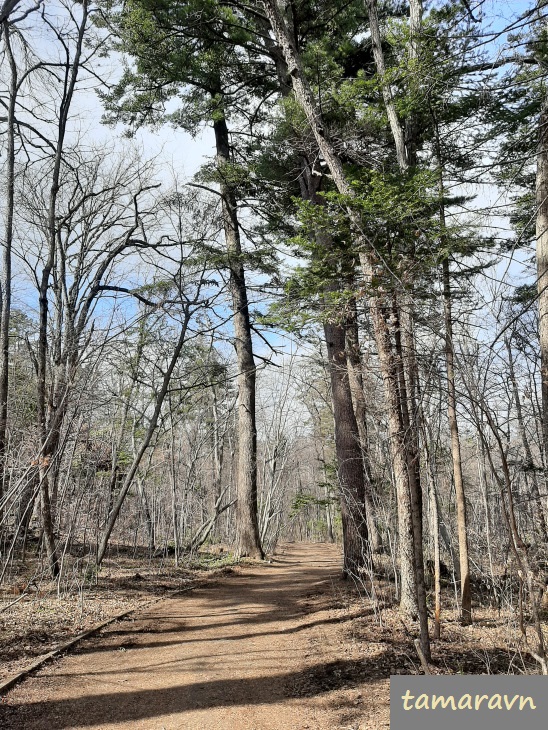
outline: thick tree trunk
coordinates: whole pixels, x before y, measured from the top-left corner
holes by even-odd
[[[39,394],[38,409],[42,447],[38,460],[40,485],[39,489],[40,499],[40,511],[44,541],[53,578],[57,576],[59,571],[57,551],[54,532],[54,524],[55,520],[52,501],[51,476],[55,476],[53,461],[59,457],[58,451],[60,440],[60,427],[66,412],[66,387],[58,383],[51,386],[52,392],[47,399],[46,364],[47,339],[39,344],[42,361],[39,373],[38,390]],[[47,305],[45,312],[41,305],[41,316],[47,320]]]
[[[327,348],[335,430],[335,440],[343,533],[343,577],[358,575],[359,570],[371,563],[371,550],[366,510],[367,492],[370,487],[365,469],[365,453],[362,449],[359,426],[356,419],[352,389],[352,375],[347,348],[348,334],[353,315],[344,314],[341,318],[338,312],[330,314],[324,324],[324,333]],[[301,178],[301,193],[303,198],[319,206],[325,205],[325,199],[317,193],[322,179],[312,174],[310,167],[303,162]],[[315,236],[316,242],[326,255],[334,248],[331,237],[326,231],[317,231]],[[339,283],[335,279],[325,285],[326,309],[329,313],[329,294],[339,291]],[[364,448],[368,445],[365,437]],[[334,268],[337,262],[333,259]]]
[[[411,502],[405,445],[398,392],[397,374],[393,365],[390,340],[383,294],[379,293],[370,300],[371,318],[380,360],[386,395],[390,437],[395,479],[398,491],[398,514],[400,529],[400,553],[402,577],[401,607],[405,614],[418,616],[413,525],[411,515]],[[355,194],[346,177],[341,161],[323,127],[322,117],[314,100],[304,73],[300,57],[294,45],[276,0],[263,0],[264,9],[285,59],[296,99],[304,113],[322,156],[328,167],[338,191],[352,200]],[[373,274],[372,248],[364,235],[359,213],[349,204],[346,211],[356,236],[364,278],[369,284]],[[426,657],[430,657],[429,636],[421,623],[421,646]],[[420,614],[427,612],[425,605]]]
[[[536,219],[536,247],[537,279],[539,322],[539,336],[541,363],[541,390],[542,412],[543,459],[545,467],[544,484],[548,484],[548,471],[546,467],[548,463],[548,95],[544,99],[539,122],[539,129],[537,154],[536,199],[537,212]]]
[[[430,530],[433,542],[434,554],[433,552],[434,572],[434,598],[435,602],[434,621],[434,628],[433,639],[439,639],[441,632],[441,593],[440,552],[439,505],[437,495],[435,467],[430,452],[426,426],[421,408],[421,430],[424,440],[425,462],[429,488],[428,491],[429,498]]]
[[[324,330],[327,347],[335,427],[335,440],[338,468],[344,549],[344,567],[343,572],[345,576],[358,575],[359,569],[363,567],[369,554],[368,534],[365,510],[365,489],[363,463],[359,440],[359,434],[354,412],[346,359],[346,350],[345,329],[344,325],[325,322]]]
[[[384,386],[390,442],[390,450],[397,497],[399,550],[401,581],[400,598],[400,607],[403,614],[409,618],[416,619],[419,615],[415,561],[414,534],[412,516],[412,507],[408,463],[400,398],[400,389],[397,366],[393,351],[388,323],[390,309],[382,304],[379,297],[373,297],[371,303],[371,314]]]
[[[225,169],[230,162],[230,149],[228,128],[224,117],[214,122],[218,170],[221,178],[220,189],[222,200],[223,224],[229,260],[230,276],[229,282],[232,299],[235,345],[238,369],[238,416],[237,489],[236,517],[237,527],[236,555],[263,559],[264,555],[260,542],[258,522],[257,475],[257,441],[255,404],[256,394],[256,368],[253,355],[253,347],[245,275],[242,259],[242,251],[237,214],[237,201],[230,183],[224,181]]]
[[[69,394],[72,378],[72,374],[75,370],[75,362],[64,364],[56,363],[53,379],[47,401],[46,411],[42,423],[42,450],[39,460],[40,492],[42,524],[44,539],[52,574],[57,575],[58,571],[58,559],[55,538],[55,531],[57,500],[57,482],[59,471],[59,461],[62,456],[63,446],[61,442],[62,428],[67,412]]]
[[[356,304],[355,299],[351,303],[351,313],[347,323],[346,332],[346,348],[348,375],[358,432],[364,471],[364,497],[370,546],[373,553],[382,552],[382,539],[375,520],[375,510],[373,498],[374,484],[369,447],[369,443],[367,423],[367,413],[363,379],[361,352],[360,348]]]
[[[398,298],[394,293],[393,298],[393,317],[395,324],[395,346],[397,357],[396,362],[400,375],[400,392],[399,396],[402,410],[402,420],[404,428],[410,490],[414,548],[415,569],[417,588],[417,603],[421,628],[421,636],[428,635],[428,617],[426,599],[423,544],[423,501],[420,464],[419,418],[418,403],[420,401],[418,368],[415,355],[415,343],[413,323],[412,301],[407,297],[407,309],[401,308]],[[425,651],[425,656],[429,657],[429,653]]]
[[[49,463],[56,450],[55,446],[60,424],[57,418],[61,411],[57,411],[52,419],[48,419],[48,409],[51,413],[51,405],[48,401],[47,372],[49,304],[48,297],[51,276],[54,267],[58,233],[57,204],[61,183],[62,165],[69,113],[78,77],[85,32],[87,27],[89,9],[87,0],[83,0],[76,45],[72,61],[68,62],[65,68],[65,82],[63,98],[59,108],[59,114],[47,213],[47,254],[38,284],[39,312],[37,354],[37,415],[41,444],[39,453],[41,510],[43,533],[52,575],[56,577],[59,571],[52,519],[50,489],[48,478]],[[62,397],[66,398],[66,393],[62,392]]]
[[[59,559],[54,534],[48,475],[48,466],[46,461],[40,468],[40,504],[43,533],[43,537],[51,573],[53,577],[57,577],[59,573]]]
[[[440,564],[439,522],[438,504],[435,481],[433,478],[431,482],[430,505],[432,520],[432,530],[434,546],[434,592],[435,600],[434,623],[434,638],[439,640],[441,633],[441,587]]]

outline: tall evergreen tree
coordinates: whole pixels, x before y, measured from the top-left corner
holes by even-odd
[[[238,218],[238,167],[229,128],[229,119],[240,102],[245,105],[246,86],[255,82],[262,69],[240,53],[242,47],[251,43],[251,37],[228,7],[217,3],[131,0],[115,18],[121,49],[135,60],[135,70],[127,69],[117,87],[105,100],[113,116],[132,123],[143,123],[157,119],[168,99],[178,98],[179,108],[164,118],[180,127],[193,132],[205,121],[213,125],[216,148],[216,162],[206,181],[218,184],[220,194],[235,336],[234,341],[238,366],[238,397],[237,538],[236,553],[241,556],[263,557],[257,521],[257,434],[255,406],[256,372],[240,224]]]

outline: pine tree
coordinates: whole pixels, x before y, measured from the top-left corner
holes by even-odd
[[[131,0],[114,19],[122,50],[132,56],[135,62],[135,70],[127,69],[117,87],[105,100],[112,115],[128,122],[140,124],[161,118],[193,132],[203,123],[211,123],[215,134],[216,158],[214,168],[201,181],[218,184],[227,254],[226,259],[232,303],[239,390],[238,405],[237,536],[236,553],[240,556],[263,557],[257,521],[257,436],[255,405],[256,372],[241,233],[238,217],[238,166],[234,156],[228,120],[239,100],[232,90],[241,84],[245,85],[261,70],[237,53],[244,43],[251,43],[251,37],[228,7],[217,3]],[[179,109],[168,115],[162,114],[164,104],[171,98],[179,98]]]

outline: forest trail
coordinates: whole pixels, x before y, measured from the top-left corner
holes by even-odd
[[[336,546],[321,544],[289,544],[282,547],[271,564],[255,565],[187,594],[169,598],[127,620],[113,624],[101,634],[82,643],[75,652],[46,667],[10,692],[0,710],[0,726],[5,730],[62,730],[77,729],[114,730],[323,730],[387,727],[388,681],[377,679],[349,690],[347,682],[336,679],[344,673],[343,641],[341,634],[341,612],[332,607],[340,577],[340,554]],[[336,681],[307,683],[307,677],[328,676],[331,672]]]

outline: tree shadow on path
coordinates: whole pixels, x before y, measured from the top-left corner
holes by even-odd
[[[273,676],[255,677],[250,681],[244,678],[207,681],[164,688],[89,694],[74,698],[47,700],[3,707],[2,730],[63,730],[76,727],[83,728],[132,722],[172,715],[182,716],[187,712],[223,707],[274,704],[296,696],[304,676],[302,672],[290,672]],[[355,671],[357,663],[350,661],[338,661],[313,665],[309,670],[313,676],[330,677],[328,684],[318,684],[316,689],[303,690],[302,694],[309,697],[348,685],[349,678]]]

